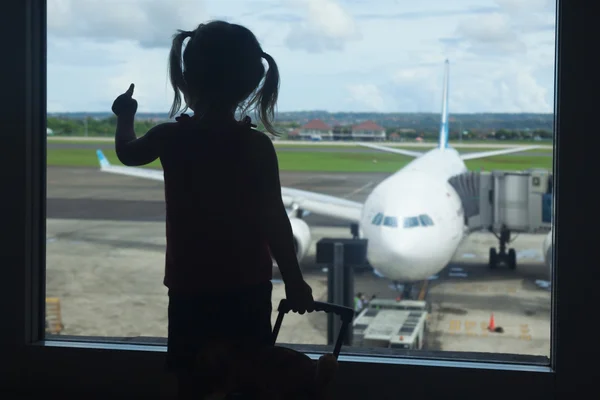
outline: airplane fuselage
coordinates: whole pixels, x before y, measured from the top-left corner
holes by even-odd
[[[468,170],[457,151],[451,148],[436,148],[415,159],[403,168],[380,183],[367,198],[361,215],[360,226],[362,237],[368,239],[367,258],[372,267],[388,278],[399,282],[412,282],[426,279],[442,270],[452,258],[465,235],[465,228],[463,207],[460,199],[453,187],[448,182],[448,178]]]

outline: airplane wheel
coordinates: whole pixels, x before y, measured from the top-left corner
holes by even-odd
[[[489,253],[489,267],[492,269],[496,268],[498,260],[498,256],[496,248],[490,248]]]
[[[515,249],[510,248],[508,254],[508,260],[509,268],[514,270],[515,268],[516,270],[516,253]]]

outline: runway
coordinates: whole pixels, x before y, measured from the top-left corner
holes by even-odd
[[[132,221],[165,221],[165,208],[162,182],[141,179],[137,178],[100,173],[97,168],[81,168],[49,167],[47,175],[47,218],[69,219]],[[370,189],[375,186],[389,175],[385,173],[363,173],[359,174],[337,173],[281,172],[280,177],[282,186],[314,191],[361,202],[365,201]],[[348,226],[348,224],[338,220],[309,214],[306,220],[311,226]]]
[[[60,298],[66,335],[88,335],[124,338],[165,337],[167,297],[162,281],[164,270],[164,204],[162,183],[136,178],[106,174],[94,168],[69,168],[49,167],[47,190],[47,296]],[[541,256],[542,235],[520,235],[512,245],[516,249],[519,263],[516,272],[501,268],[491,272],[486,265],[489,246],[498,246],[495,238],[488,234],[474,234],[463,243],[451,264],[429,282],[427,296],[432,308],[426,342],[427,350],[505,353],[548,357],[550,349],[550,293],[537,287],[534,281],[548,278]],[[364,201],[370,189],[388,175],[379,173],[281,173],[282,185]],[[315,243],[323,237],[350,237],[348,223],[310,214],[306,219],[311,229],[313,244],[301,266],[317,300],[327,300],[327,275],[322,266],[315,263]],[[326,315],[315,313],[308,315],[289,315],[285,320],[279,339],[284,343],[326,344]],[[380,297],[394,297],[398,294],[387,280],[366,271],[355,275],[355,291]],[[493,334],[484,329],[493,311],[497,325],[504,327],[504,334]],[[282,283],[274,279],[273,307],[285,294]]]

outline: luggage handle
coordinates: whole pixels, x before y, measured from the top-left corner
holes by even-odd
[[[347,322],[349,323],[353,320],[354,312],[351,308],[329,303],[317,301],[314,301],[315,309],[314,311],[323,311],[327,313],[334,313],[340,316],[343,322]],[[289,301],[286,299],[281,299],[278,309],[279,312],[287,313],[291,311],[291,307]]]
[[[334,348],[333,355],[337,358],[341,350],[343,339],[354,316],[354,310],[351,308],[325,302],[315,301],[314,303],[315,307],[315,311],[323,311],[327,313],[333,313],[340,316],[342,323],[336,341]],[[275,345],[280,328],[282,324],[284,315],[291,311],[291,307],[287,299],[282,299],[279,304],[278,311],[279,313],[272,334],[272,343]]]

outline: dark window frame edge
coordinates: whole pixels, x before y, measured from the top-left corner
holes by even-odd
[[[23,259],[26,263],[24,276],[26,279],[24,290],[25,297],[22,304],[16,303],[18,309],[22,305],[26,308],[23,334],[17,344],[22,349],[26,351],[35,347],[35,342],[43,336],[43,331],[39,327],[40,320],[43,321],[43,316],[41,300],[43,301],[43,296],[36,296],[34,288],[41,286],[45,283],[43,279],[44,275],[44,267],[41,271],[33,266],[34,260],[39,260],[45,256],[42,251],[41,254],[31,254],[29,259]],[[563,96],[560,89],[567,85],[562,79],[569,74],[566,73],[560,74],[560,69],[567,59],[559,47],[560,44],[566,40],[572,46],[574,43],[578,32],[575,33],[574,24],[575,18],[582,16],[586,13],[584,4],[583,2],[580,11],[575,11],[574,1],[567,6],[565,1],[557,0],[557,18],[558,22],[556,28],[556,49],[557,47],[556,61],[555,82],[557,83],[555,91],[555,109],[557,110],[564,108],[564,104],[560,104],[561,100],[568,102],[576,99],[570,92],[571,96]],[[565,273],[561,270],[560,278],[558,278],[555,270],[553,278],[555,278],[553,284],[553,299],[552,338],[551,357],[553,369],[559,373],[554,375],[563,375],[567,377],[572,377],[577,372],[565,372],[570,367],[574,368],[576,364],[573,362],[575,356],[570,354],[566,344],[558,344],[558,334],[564,332],[559,327],[559,319],[566,315],[567,306],[563,305],[559,307],[556,297],[557,292],[563,287],[568,288],[574,279],[570,277],[576,274],[570,271]],[[556,122],[555,120],[556,134],[554,155],[555,179],[559,181],[557,172],[561,169],[561,159],[567,159],[566,156],[560,158],[559,151],[560,146],[560,153],[572,155],[573,150],[564,151],[568,148],[562,148],[558,143],[564,143],[570,141],[560,136],[560,131],[563,124],[561,121],[560,113],[556,112]],[[25,153],[31,160],[35,160],[36,150],[38,156],[45,152],[45,137],[39,137],[36,139],[33,131],[36,124],[34,123],[25,128],[27,132],[25,140],[29,145]],[[29,8],[30,14],[36,14],[36,16],[29,18],[24,26],[27,27],[35,24],[36,18],[39,23],[40,12],[39,8],[44,8],[43,14],[45,18],[45,1],[26,0],[21,2],[13,1],[6,1],[5,7],[11,7],[20,11],[18,3],[24,4],[22,7]],[[25,198],[26,202],[30,208],[29,220],[30,226],[29,236],[32,240],[32,251],[40,253],[39,250],[43,249],[44,241],[42,240],[36,250],[33,245],[36,235],[36,231],[34,217],[36,212],[43,212],[43,204],[37,204],[30,198]],[[562,245],[564,249],[570,249],[569,240],[567,231],[559,232],[559,228],[563,225],[573,227],[573,223],[566,222],[563,224],[558,214],[558,206],[557,209],[555,222],[557,227],[554,234],[556,250]],[[568,265],[567,258],[564,252],[556,251],[554,258],[554,265]],[[30,193],[39,193],[43,188],[32,186],[26,183],[23,188]],[[28,320],[29,316],[36,316],[34,315],[42,316],[38,321]],[[571,121],[564,123],[567,128],[572,128],[575,124]],[[568,26],[569,31],[565,33],[562,28],[565,21]],[[28,164],[34,174],[36,170],[35,164]],[[567,333],[562,336],[564,338],[573,338],[573,335]],[[31,51],[32,60],[36,58],[33,48],[28,50]],[[560,191],[558,181],[555,186],[558,194]],[[564,114],[563,120],[573,116]],[[566,169],[572,172],[574,168],[571,166]],[[26,36],[31,36],[30,31],[26,31]],[[567,378],[561,379],[562,382],[568,382]],[[30,111],[35,110],[35,106],[31,106]],[[566,16],[565,10],[569,12],[569,17]],[[571,54],[576,51],[569,48]],[[584,63],[578,62],[578,68]],[[42,236],[38,230],[38,239]],[[577,61],[581,61],[582,56],[579,56]],[[575,177],[571,175],[568,179],[574,179]],[[26,349],[19,345],[24,343]],[[573,148],[576,144],[569,143]],[[28,183],[32,183],[33,179],[32,177]],[[555,202],[559,203],[557,195]],[[524,374],[521,372],[520,374],[529,376],[531,374]],[[32,70],[31,75],[36,74]],[[45,183],[45,178],[41,183]],[[571,211],[567,213],[571,216]],[[16,189],[21,190],[20,186]],[[580,173],[581,169],[576,171]],[[565,278],[565,284],[562,283]],[[36,115],[34,111],[32,115]],[[555,261],[563,261],[559,263]],[[36,36],[34,31],[33,36]],[[29,89],[31,92],[31,85]],[[571,77],[571,80],[575,79]],[[45,115],[45,111],[42,115]],[[27,311],[33,311],[28,313]],[[139,361],[133,361],[134,363]],[[26,368],[21,364],[22,367]]]

